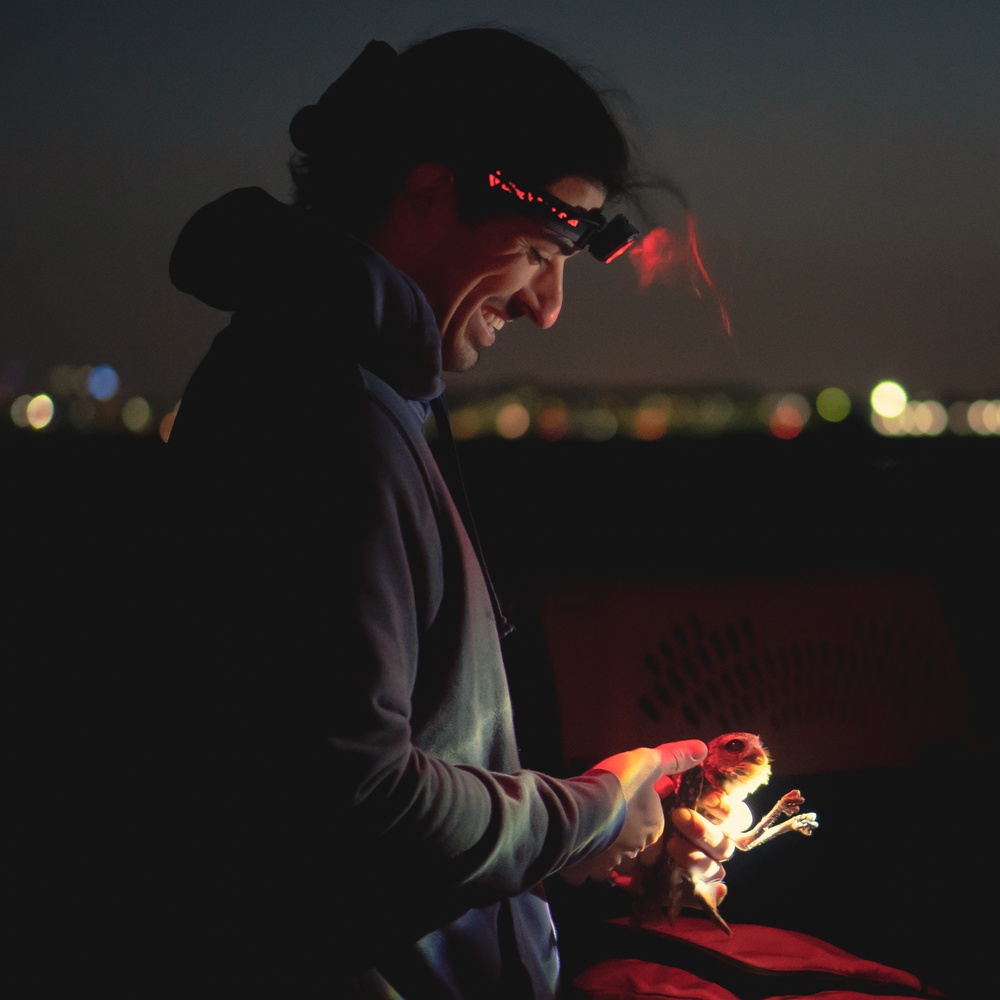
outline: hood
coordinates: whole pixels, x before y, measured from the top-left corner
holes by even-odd
[[[371,247],[344,233],[326,228],[314,216],[281,203],[258,187],[234,190],[200,209],[182,229],[170,259],[169,274],[174,286],[216,309],[306,328],[310,335],[330,337],[349,362],[359,363],[409,399],[426,401],[442,394],[441,338],[434,315],[418,286]]]

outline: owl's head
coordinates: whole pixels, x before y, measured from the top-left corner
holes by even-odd
[[[768,781],[771,775],[770,756],[758,735],[745,732],[734,732],[720,735],[709,741],[707,755],[701,767],[714,787],[721,788],[727,795],[738,789],[748,796]]]

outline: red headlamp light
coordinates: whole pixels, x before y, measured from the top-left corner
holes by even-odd
[[[587,248],[594,257],[603,262],[608,263],[623,253],[638,238],[639,230],[620,214],[608,221],[598,210],[586,210],[562,201],[543,188],[525,188],[508,179],[498,170],[488,171],[488,190],[495,197],[513,198],[519,202],[518,209],[535,218],[577,249]]]

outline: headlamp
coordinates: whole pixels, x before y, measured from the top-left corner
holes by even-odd
[[[488,171],[488,191],[494,196],[518,199],[517,210],[533,217],[577,249],[587,248],[596,259],[608,263],[623,253],[638,237],[639,231],[622,213],[608,221],[598,210],[586,210],[562,201],[543,188],[523,188],[497,170]]]

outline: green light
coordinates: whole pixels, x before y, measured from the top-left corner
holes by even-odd
[[[844,420],[850,412],[851,404],[849,396],[841,389],[834,387],[828,387],[821,391],[816,398],[816,411],[823,420],[834,423]]]

